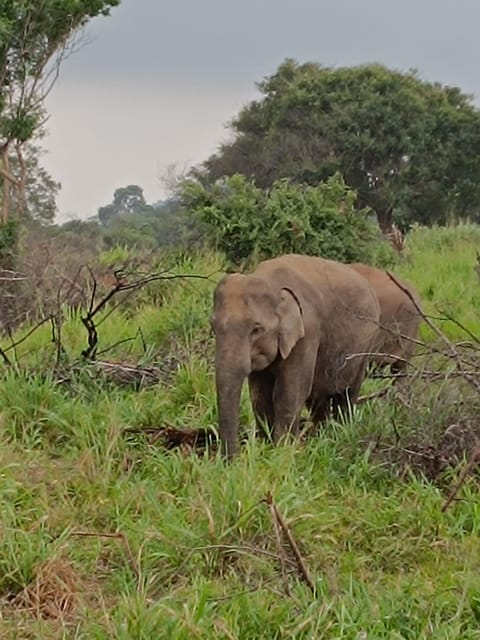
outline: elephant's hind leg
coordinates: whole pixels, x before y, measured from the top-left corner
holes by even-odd
[[[332,396],[332,412],[335,419],[342,420],[351,418],[353,414],[353,407],[357,402],[362,384],[365,377],[366,369],[366,364],[359,371],[353,383],[343,391]]]
[[[266,429],[272,430],[274,422],[273,393],[274,378],[271,372],[261,371],[251,373],[248,379],[249,391],[256,422],[256,432],[258,437],[265,438],[270,435],[266,433]]]
[[[312,432],[317,433],[321,425],[324,424],[329,417],[331,412],[331,400],[329,396],[325,395],[319,396],[311,396],[307,401],[307,407],[310,413],[310,417],[312,424]]]

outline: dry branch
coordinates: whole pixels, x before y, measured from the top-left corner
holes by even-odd
[[[150,435],[150,444],[154,444],[159,441],[161,441],[162,446],[168,450],[181,447],[188,447],[196,450],[203,449],[214,446],[217,440],[217,432],[212,428],[178,428],[170,425],[159,427],[133,427],[125,429],[124,433],[141,433]]]
[[[265,498],[265,502],[269,507],[274,523],[274,527],[279,527],[285,536],[287,541],[296,561],[298,570],[301,577],[306,583],[312,592],[315,593],[315,586],[296,542],[290,529],[283,518],[277,506],[274,501],[272,494],[268,492]]]
[[[93,283],[92,293],[88,312],[80,318],[88,332],[88,347],[82,351],[82,356],[86,359],[91,360],[95,358],[97,352],[98,338],[97,326],[102,322],[116,309],[118,305],[109,310],[104,316],[100,322],[96,325],[94,319],[97,314],[106,307],[107,303],[117,294],[121,292],[126,292],[127,294],[122,300],[123,303],[127,296],[134,292],[139,290],[146,285],[154,282],[163,280],[186,279],[195,279],[210,280],[210,276],[195,275],[173,274],[166,271],[154,274],[146,275],[131,281],[126,281],[124,272],[118,271],[114,272],[116,283],[104,297],[99,302],[95,303],[97,288],[97,282],[92,271],[90,270]]]
[[[449,355],[455,363],[463,378],[480,394],[480,385],[476,379],[471,376],[470,372],[465,371],[464,364],[473,364],[470,362],[465,362],[452,342],[447,337],[430,319],[423,311],[409,290],[399,282],[395,276],[390,272],[386,271],[388,276],[396,285],[401,290],[406,294],[419,314],[432,330],[443,342],[446,345]]]
[[[5,352],[1,347],[0,350],[0,356],[3,361],[5,365],[10,367],[12,364],[10,360]]]
[[[29,330],[20,338],[17,340],[12,340],[11,344],[7,347],[3,349],[4,353],[11,350],[15,351],[16,347],[24,342],[43,325],[51,321],[52,315],[50,314],[40,319],[30,330]]]
[[[468,463],[464,467],[459,475],[456,483],[449,495],[447,499],[442,506],[441,511],[445,512],[454,499],[458,492],[461,487],[465,481],[467,476],[475,466],[480,460],[480,446],[478,446],[473,452],[471,457]]]
[[[282,577],[286,594],[291,596],[288,582],[288,578],[287,563],[288,559],[286,555],[282,544],[281,533],[282,532],[275,509],[275,506],[272,499],[269,503],[267,499],[267,501],[274,526],[281,568]]]
[[[357,400],[357,404],[361,404],[371,400],[376,399],[383,397],[388,394],[392,387],[388,385],[387,387],[372,393],[360,396]],[[389,376],[392,377],[397,378],[400,376]]]

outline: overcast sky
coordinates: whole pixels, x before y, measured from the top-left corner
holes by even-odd
[[[150,203],[166,195],[161,179],[170,164],[182,169],[206,159],[228,135],[227,123],[256,93],[254,84],[273,72],[286,57],[336,66],[378,62],[399,70],[416,68],[424,78],[458,86],[480,98],[479,53],[480,0],[236,0],[123,0],[108,18],[96,18],[86,29],[90,42],[64,63],[59,80],[47,100],[49,136],[42,142],[48,152],[44,158],[45,167],[63,184],[58,201],[61,220],[95,215],[98,207],[111,202],[115,188],[138,183]]]

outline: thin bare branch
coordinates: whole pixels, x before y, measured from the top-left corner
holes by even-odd
[[[34,333],[42,326],[51,321],[52,316],[53,315],[49,314],[42,318],[18,340],[13,340],[9,346],[4,349],[4,353],[11,350],[15,350],[18,346],[24,342]]]
[[[88,336],[88,347],[82,352],[82,356],[87,359],[94,359],[96,355],[98,340],[98,335],[97,328],[118,306],[118,304],[113,306],[96,325],[94,320],[95,316],[120,292],[125,292],[126,294],[122,299],[121,303],[123,303],[127,297],[144,286],[153,282],[180,279],[184,280],[193,279],[210,280],[211,276],[205,276],[193,274],[172,274],[167,271],[149,275],[129,282],[125,280],[125,276],[120,272],[114,273],[118,281],[103,298],[95,304],[95,297],[97,289],[97,282],[93,273],[89,267],[89,269],[93,282],[93,288],[88,313],[80,319],[87,330]]]
[[[455,362],[458,368],[462,373],[465,380],[474,387],[477,392],[480,393],[480,385],[474,377],[464,369],[464,364],[466,364],[453,344],[447,337],[425,314],[411,293],[391,272],[387,271],[388,277],[407,295],[417,311],[432,330],[443,342],[446,346],[451,357]]]
[[[0,349],[0,356],[6,366],[7,365],[9,367],[13,365],[5,352],[1,347]]]
[[[291,550],[295,558],[300,575],[314,595],[315,591],[315,586],[296,542],[290,529],[283,518],[277,506],[274,501],[272,494],[268,492],[265,498],[265,503],[268,505],[276,526],[278,525],[284,534],[287,540]]]
[[[468,463],[464,467],[459,475],[458,479],[455,485],[449,495],[447,499],[442,506],[441,511],[445,512],[449,506],[453,501],[459,490],[464,483],[467,476],[480,461],[480,446],[478,446],[473,452],[471,457]]]

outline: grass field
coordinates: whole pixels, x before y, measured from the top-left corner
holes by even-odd
[[[300,445],[275,448],[248,438],[240,457],[227,467],[212,451],[200,455],[187,448],[169,451],[140,431],[145,427],[214,427],[216,419],[211,340],[207,320],[211,304],[211,280],[156,282],[98,326],[100,342],[101,359],[164,367],[164,380],[149,386],[121,385],[89,366],[70,367],[86,344],[86,332],[77,315],[69,314],[63,327],[64,371],[53,371],[56,354],[49,326],[41,327],[15,349],[21,371],[6,371],[0,382],[0,556],[1,638],[156,639],[218,638],[233,639],[287,638],[404,639],[432,638],[445,640],[480,638],[480,510],[477,479],[471,476],[460,491],[459,498],[444,514],[440,509],[459,470],[450,464],[428,481],[414,464],[416,454],[436,445],[449,429],[456,442],[475,421],[480,401],[472,391],[446,375],[443,382],[430,385],[414,380],[408,401],[381,399],[360,406],[351,425],[330,424],[320,436]],[[468,225],[451,229],[415,230],[407,240],[407,255],[394,271],[416,284],[428,313],[434,316],[450,314],[469,332],[480,336],[480,281],[475,269],[480,228]],[[269,493],[289,526],[315,588],[305,582],[284,539],[281,543],[266,497]],[[222,262],[216,255],[187,259],[176,268],[181,273],[218,274]],[[436,322],[452,341],[472,340],[454,320]],[[253,423],[247,396],[242,399],[241,424]],[[429,345],[437,338],[426,324],[421,335]]]

